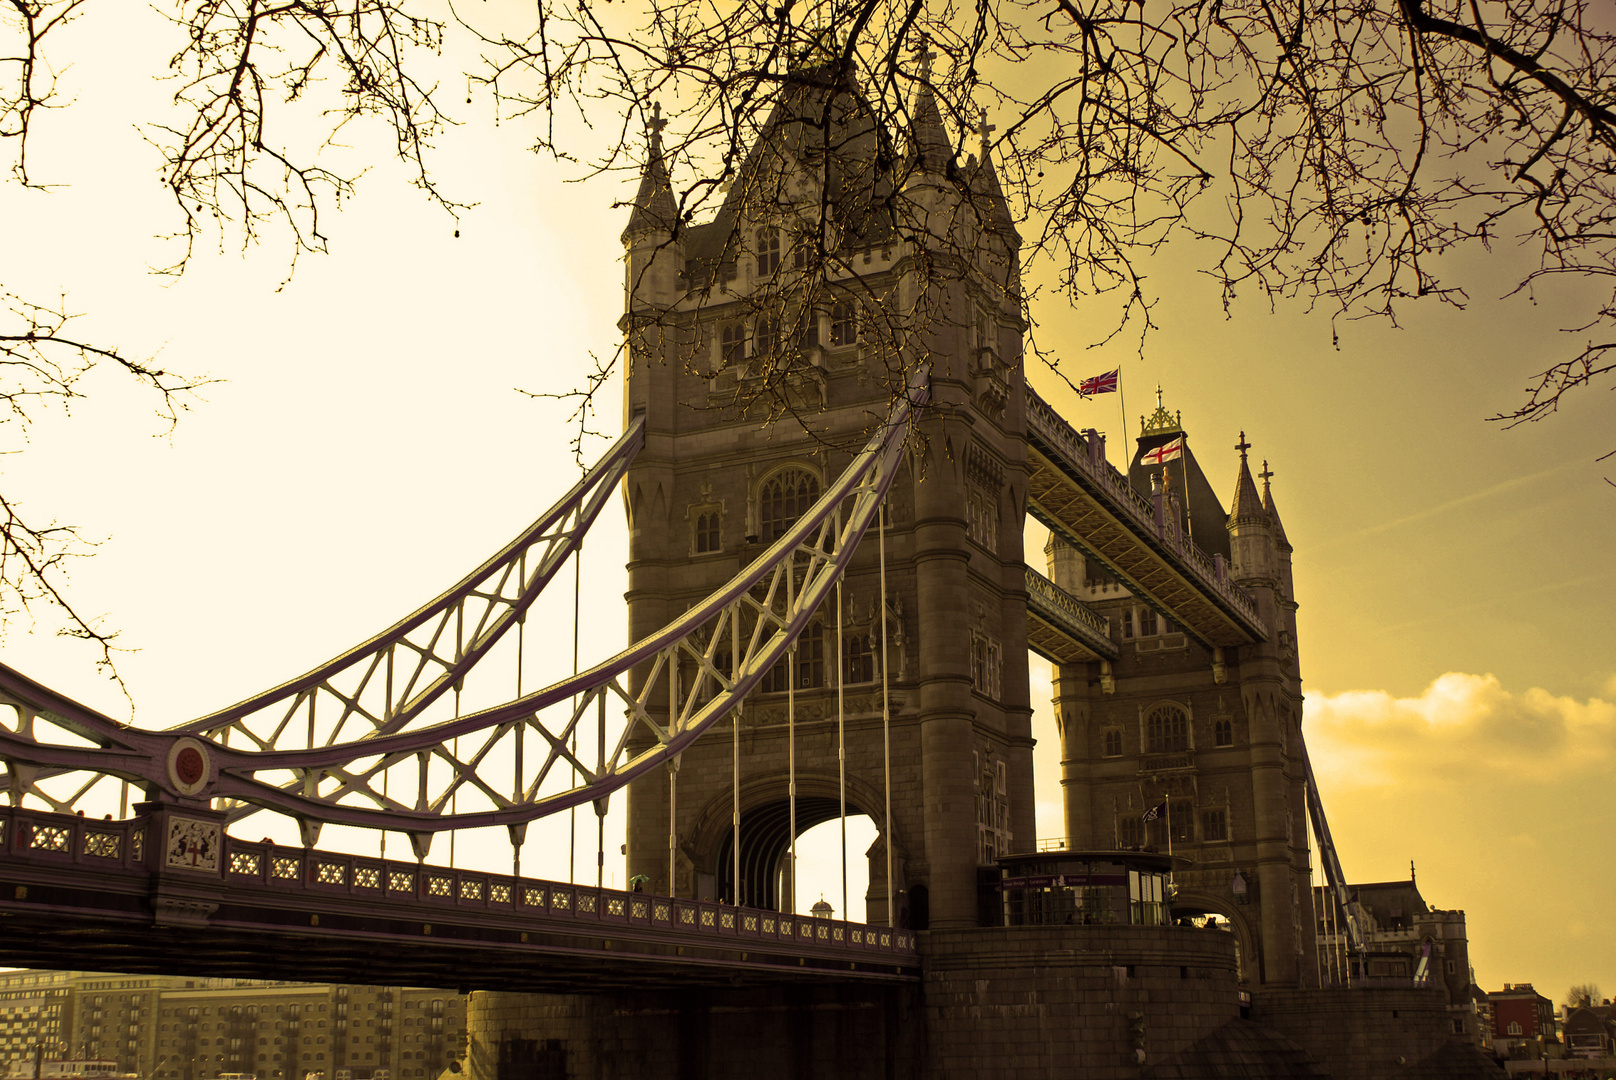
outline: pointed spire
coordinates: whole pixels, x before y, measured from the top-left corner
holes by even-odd
[[[1289,543],[1271,493],[1270,480],[1275,474],[1269,467],[1266,458],[1263,462],[1263,471],[1259,474],[1263,482],[1263,503],[1265,508],[1272,520],[1277,543],[1282,547],[1288,550],[1292,547]]]
[[[916,50],[920,64],[917,78],[919,87],[913,111],[913,144],[911,150],[919,171],[944,173],[954,156],[954,149],[949,138],[933,93],[931,63],[937,56],[928,37],[924,38]]]
[[[660,102],[655,102],[651,119],[647,122],[648,144],[648,155],[629,221],[621,238],[626,244],[633,234],[646,230],[663,230],[671,233],[675,227],[678,210],[671,193],[671,186],[663,156],[661,132],[668,122],[662,118]]]
[[[988,123],[988,110],[982,109],[977,130],[980,141],[980,164],[971,178],[973,189],[981,199],[986,211],[990,228],[1005,238],[1012,247],[1020,247],[1022,238],[1015,226],[1005,195],[992,163],[990,136],[997,126]]]
[[[1268,514],[1257,491],[1248,463],[1247,452],[1251,446],[1246,440],[1245,433],[1241,430],[1240,441],[1235,445],[1241,456],[1239,475],[1229,517],[1231,524],[1250,522],[1264,522],[1268,520]]]

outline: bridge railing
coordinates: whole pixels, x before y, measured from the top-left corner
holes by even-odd
[[[1031,567],[1027,567],[1025,576],[1028,590],[1035,598],[1056,611],[1073,624],[1086,629],[1098,638],[1109,641],[1109,619],[1099,615]]]
[[[558,922],[576,931],[584,924],[646,929],[671,938],[747,940],[850,960],[913,961],[916,941],[908,930],[530,878],[247,841],[225,836],[219,852],[202,853],[203,864],[229,888],[246,888],[258,893],[407,904],[411,917],[429,921],[431,911],[477,912],[532,919],[554,930]],[[0,859],[6,864],[65,868],[78,867],[116,876],[138,877],[149,874],[148,819],[100,820],[15,807],[0,807]]]
[[[0,855],[11,860],[30,861],[51,865],[82,865],[102,871],[143,873],[146,865],[146,822],[139,818],[114,821],[59,814],[16,807],[0,807]]]
[[[1183,535],[1175,535],[1157,520],[1154,503],[1134,489],[1125,475],[1104,459],[1099,443],[1080,434],[1029,386],[1027,390],[1027,416],[1030,433],[1058,458],[1057,463],[1076,478],[1088,481],[1092,488],[1107,498],[1111,509],[1143,535],[1149,536],[1180,558],[1180,565],[1210,594],[1217,597],[1251,622],[1261,626],[1256,604],[1252,597],[1228,578],[1227,569]]]
[[[764,939],[803,948],[881,955],[914,956],[914,938],[911,931],[657,895],[407,862],[248,842],[226,837],[222,870],[228,884],[347,897],[370,901],[389,899],[412,902],[413,910],[470,910],[584,923],[637,927],[705,938],[722,937]]]

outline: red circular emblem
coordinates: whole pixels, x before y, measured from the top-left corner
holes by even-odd
[[[190,786],[199,783],[205,776],[205,761],[200,751],[195,746],[186,746],[179,751],[174,760],[174,770],[176,776],[183,785]]]

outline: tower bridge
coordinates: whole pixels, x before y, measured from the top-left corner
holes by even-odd
[[[962,169],[924,84],[903,155],[876,154],[876,122],[846,79],[828,89],[788,89],[712,223],[688,225],[677,210],[656,129],[628,226],[624,435],[598,464],[528,530],[432,603],[332,661],[240,704],[166,731],[128,728],[0,666],[0,791],[0,962],[441,984],[475,989],[470,1069],[482,1080],[527,1080],[534,1045],[558,1047],[568,1075],[1030,1076],[1372,1076],[1394,1058],[1419,1061],[1446,1046],[1449,1002],[1432,985],[1334,995],[1320,987],[1308,822],[1342,911],[1352,911],[1305,754],[1291,554],[1265,468],[1260,494],[1241,435],[1229,507],[1213,492],[1180,418],[1158,402],[1122,470],[1110,464],[1103,434],[1071,425],[1025,382],[1017,235],[984,142]],[[536,691],[519,683],[525,616],[619,489],[629,523],[628,649]],[[626,798],[625,893],[593,883],[540,881],[519,872],[531,822]],[[860,918],[817,919],[794,912],[796,839],[811,825],[858,813],[877,826]],[[1052,662],[1065,837],[1036,837],[1029,653]],[[509,876],[428,864],[435,836],[490,826],[506,830],[514,862]],[[407,835],[414,862],[347,855],[320,844],[328,824]],[[460,695],[515,645],[517,694],[464,712]],[[78,815],[108,783],[137,785],[145,800],[120,821]],[[1329,1063],[1311,1025],[1326,1015],[1336,1031],[1366,1032],[1362,1061]],[[297,848],[246,839],[252,816],[270,812],[298,823]],[[1042,574],[1022,550],[1027,515],[1051,532]],[[1040,898],[1005,904],[1006,880]]]

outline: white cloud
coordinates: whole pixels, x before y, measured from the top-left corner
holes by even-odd
[[[1397,698],[1382,691],[1350,691],[1335,695],[1307,694],[1305,726],[1311,756],[1322,787],[1334,790],[1412,784],[1474,783],[1506,778],[1517,781],[1546,782],[1598,775],[1609,778],[1616,759],[1616,704],[1596,697],[1583,702],[1535,687],[1519,694],[1506,690],[1494,676],[1449,672],[1434,680],[1419,697]]]

